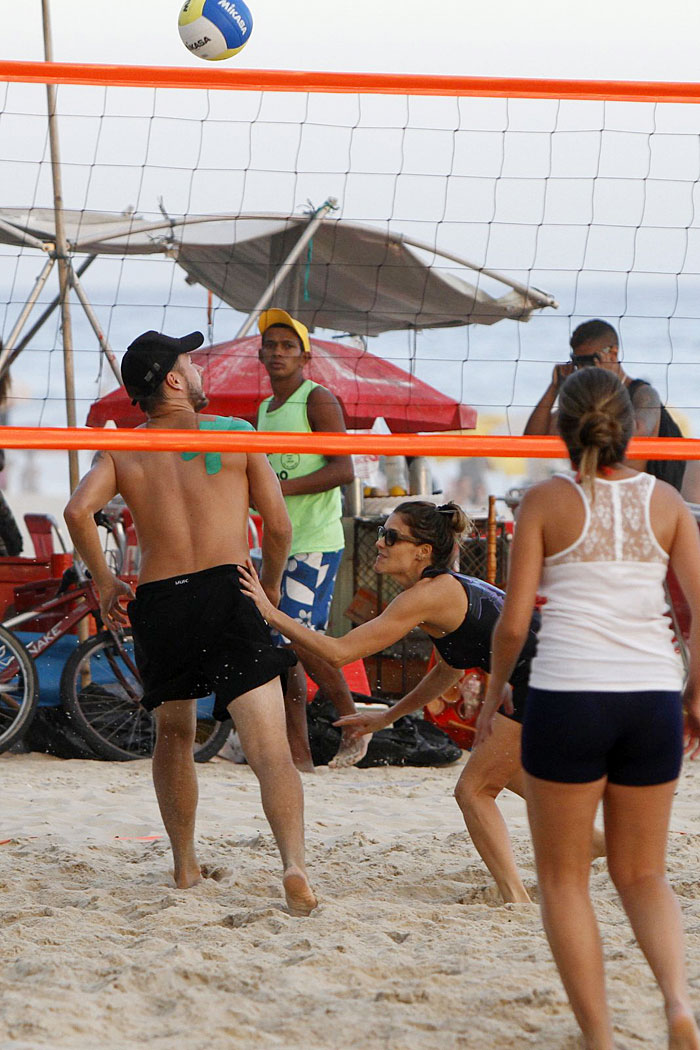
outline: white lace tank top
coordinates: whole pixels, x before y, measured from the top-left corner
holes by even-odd
[[[570,547],[544,560],[540,593],[545,597],[537,653],[532,665],[530,684],[538,688],[561,691],[611,691],[676,690],[682,687],[682,664],[674,646],[664,587],[668,558],[653,532],[648,514],[655,479],[646,473],[614,481],[595,480],[595,499],[592,506],[583,488],[568,474],[556,474],[573,485],[583,501],[586,519],[580,536]]]

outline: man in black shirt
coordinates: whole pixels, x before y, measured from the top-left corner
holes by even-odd
[[[646,381],[627,377],[618,359],[619,341],[616,330],[607,322],[597,319],[585,322],[577,327],[570,338],[571,356],[570,361],[555,366],[550,384],[531,414],[524,430],[525,435],[556,434],[556,413],[553,409],[561,384],[576,369],[589,366],[605,368],[615,373],[626,386],[634,409],[639,437],[682,437],[680,429],[663,405],[656,390]],[[685,460],[650,460],[630,462],[631,466],[649,473],[667,482],[680,491],[685,469]]]

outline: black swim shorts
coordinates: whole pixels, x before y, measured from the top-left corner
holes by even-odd
[[[133,631],[136,662],[144,685],[143,705],[150,710],[167,701],[193,699],[215,694],[214,717],[220,722],[230,717],[226,707],[231,701],[285,673],[297,660],[292,650],[273,645],[268,626],[251,599],[242,593],[236,564],[231,564],[140,585],[136,591],[136,597],[127,607]]]
[[[525,770],[534,777],[564,783],[588,783],[607,776],[609,783],[630,786],[650,786],[675,780],[679,775],[683,753],[683,722],[680,692],[664,691],[598,692],[592,691],[552,691],[531,687],[527,699],[522,738],[522,759]]]
[[[528,691],[527,681],[515,683],[512,687],[512,701],[514,706],[514,710],[512,714],[505,716],[522,725],[524,719],[525,707]],[[502,708],[499,713],[506,714]]]

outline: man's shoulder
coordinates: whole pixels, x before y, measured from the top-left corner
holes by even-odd
[[[660,398],[658,393],[649,381],[637,378],[632,380],[627,384],[627,388],[630,398],[635,405],[652,406],[656,406],[660,405]]]
[[[316,383],[313,388],[309,391],[307,399],[307,407],[311,409],[322,409],[329,406],[340,409],[340,403],[336,395],[326,387]]]
[[[254,431],[255,427],[248,421],[239,417],[227,416],[199,415],[199,429],[220,430],[232,430],[230,431],[243,430]]]

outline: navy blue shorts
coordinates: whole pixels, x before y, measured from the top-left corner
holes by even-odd
[[[537,778],[564,783],[587,783],[607,776],[610,783],[631,786],[649,786],[674,780],[679,776],[683,754],[683,718],[680,692],[670,691],[598,692],[558,692],[531,687],[528,694],[523,725],[522,760],[526,772]]]

